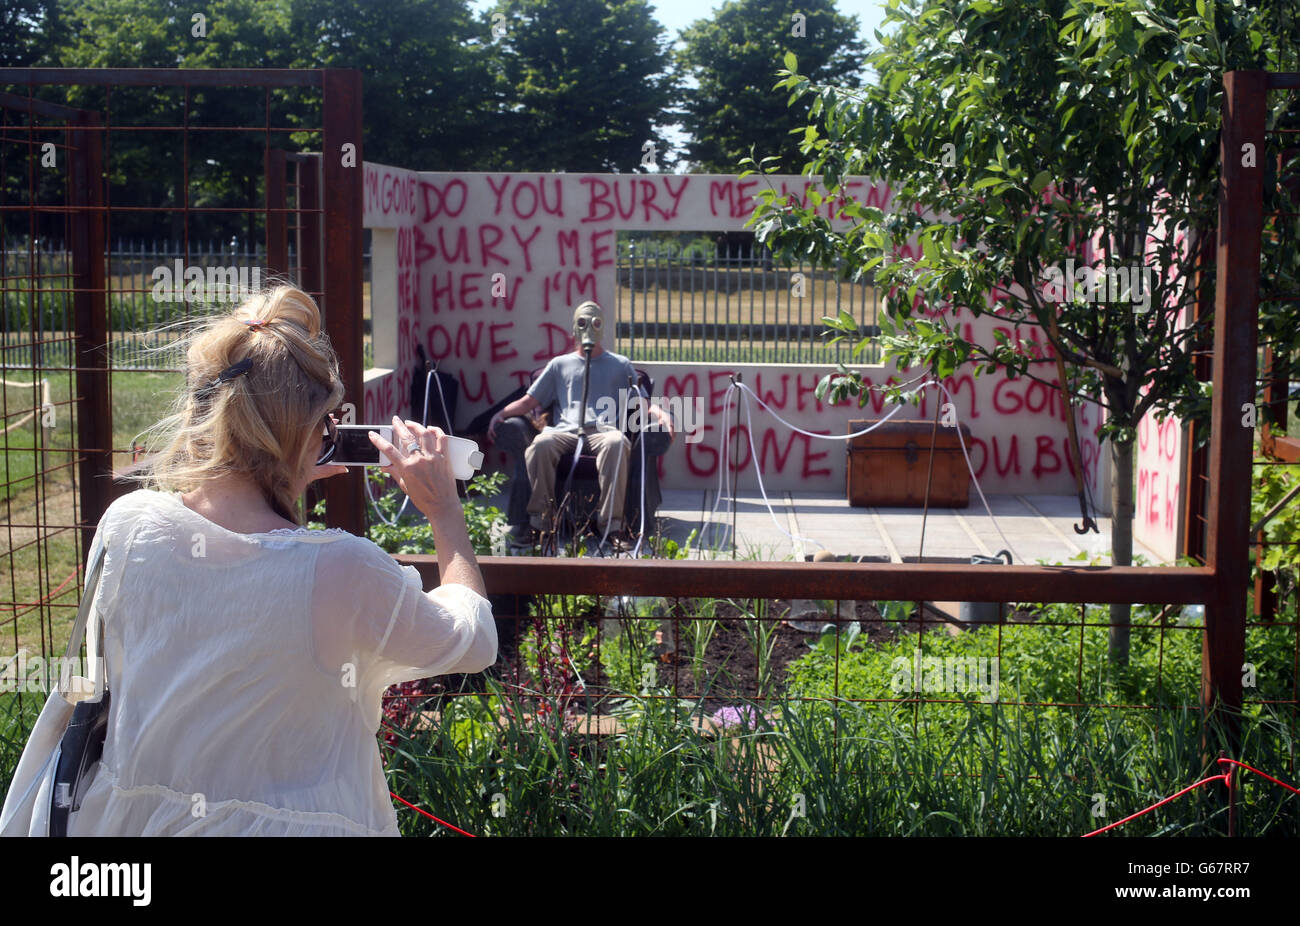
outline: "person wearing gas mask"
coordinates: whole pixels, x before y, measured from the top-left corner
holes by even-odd
[[[623,523],[625,493],[630,465],[630,444],[618,422],[602,419],[596,409],[627,407],[618,400],[637,380],[629,358],[603,348],[604,312],[595,301],[578,304],[573,315],[574,350],[552,358],[524,396],[502,408],[489,422],[488,437],[495,442],[498,428],[507,419],[559,406],[559,418],[541,431],[525,450],[526,469],[531,489],[527,510],[532,530],[549,531],[555,513],[557,464],[566,454],[573,457],[581,436],[584,452],[595,452],[600,491],[597,519],[598,530],[617,547],[624,548],[631,542]],[[648,407],[652,420],[671,437],[672,427],[669,417],[657,406]]]

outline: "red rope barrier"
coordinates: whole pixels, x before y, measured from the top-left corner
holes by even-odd
[[[451,824],[441,820],[432,814],[409,802],[390,790],[390,795],[403,804],[431,819],[465,836],[472,838],[477,838],[472,834],[467,832]]]
[[[1135,813],[1123,819],[1084,835],[1085,838],[1105,832],[1146,814],[1171,801],[1211,781],[1218,780],[1224,780],[1226,785],[1230,772],[1208,777],[1189,786],[1149,807]]]
[[[1127,817],[1092,832],[1085,834],[1080,838],[1087,838],[1110,830],[1146,814],[1171,801],[1211,781],[1222,780],[1231,791],[1232,785],[1231,777],[1232,768],[1220,774],[1207,777],[1152,805]],[[1259,775],[1295,793],[1300,794],[1300,789],[1286,783],[1245,763],[1227,758],[1218,758],[1217,763],[1240,767]]]
[[[1300,794],[1300,789],[1284,782],[1246,764],[1229,758],[1221,758],[1217,760],[1220,763],[1229,763],[1243,768],[1261,776],[1295,793]]]
[[[16,612],[19,606],[27,607],[25,611],[16,613],[15,617],[21,616],[41,605],[49,603],[60,592],[77,576],[82,568],[79,564],[68,577],[54,589],[34,602],[22,603],[15,603],[10,606],[0,606],[0,610],[12,610]]]
[[[468,833],[452,824],[448,823],[419,807],[407,801],[394,792],[390,790],[390,796],[408,807],[444,826],[470,838],[476,838],[475,834]],[[381,726],[395,734],[400,735],[402,734],[387,724],[381,721]]]

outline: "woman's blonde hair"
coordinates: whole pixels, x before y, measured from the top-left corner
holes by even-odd
[[[252,296],[233,310],[206,317],[198,327],[171,348],[185,351],[186,390],[178,397],[170,416],[150,430],[151,443],[164,446],[134,478],[167,491],[189,491],[212,477],[236,472],[252,478],[277,514],[301,525],[294,485],[307,443],[316,440],[307,429],[314,423],[323,424],[326,415],[340,404],[343,394],[337,358],[322,327],[319,308],[308,294],[290,285],[280,285]],[[246,360],[252,360],[247,371],[216,383],[223,371]]]

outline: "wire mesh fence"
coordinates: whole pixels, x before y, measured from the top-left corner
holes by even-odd
[[[459,808],[458,822],[482,833],[638,831],[622,814],[667,817],[640,823],[669,832],[785,833],[883,833],[903,824],[910,833],[1078,833],[1111,823],[1191,782],[1202,759],[1200,692],[1205,610],[1194,604],[1140,604],[1133,609],[1131,662],[1121,669],[1109,660],[1109,610],[1095,603],[1001,602],[961,619],[930,602],[841,595],[881,584],[843,564],[705,563],[551,562],[547,583],[505,579],[506,561],[487,561],[484,574],[490,589],[561,584],[570,592],[492,597],[499,639],[499,662],[482,675],[445,677],[400,685],[386,693],[382,729],[388,766],[406,797],[427,794],[432,806]],[[1250,628],[1245,647],[1254,677],[1245,699],[1246,746],[1255,760],[1291,780],[1296,774],[1297,626],[1290,622]],[[1223,809],[1212,800],[1165,808],[1132,832],[1227,832]],[[1240,832],[1293,832],[1300,815],[1286,791],[1256,790]],[[1198,598],[1198,571],[1170,570],[1138,598]],[[901,566],[914,587],[952,587],[946,568]],[[1085,586],[1103,580],[1102,570],[1072,570],[1054,597],[1081,597]],[[947,814],[911,817],[908,801],[935,807],[941,790]],[[1016,574],[1002,585],[1040,594],[1045,588]],[[639,791],[648,781],[670,793],[659,799]],[[431,576],[432,560],[400,557]],[[613,584],[638,589],[643,594],[602,594]],[[781,587],[812,598],[766,596]],[[964,583],[963,593],[985,599],[987,592]],[[718,595],[700,591],[707,574]]]
[[[952,746],[909,768],[917,778],[1005,777],[1012,780],[1098,780],[1066,762],[1050,774],[1034,767],[1031,748],[1006,756],[1005,710],[1015,718],[1121,716],[1120,725],[1085,728],[1095,756],[1119,734],[1130,743],[1151,742],[1143,716],[1180,728],[1237,675],[1248,706],[1282,710],[1281,764],[1295,769],[1297,622],[1280,620],[1245,627],[1243,640],[1234,639],[1245,582],[1224,570],[1245,554],[1243,535],[1211,497],[1205,532],[1225,532],[1204,567],[1168,569],[1006,567],[995,569],[917,564],[864,566],[765,564],[482,561],[488,588],[512,599],[495,607],[502,644],[497,686],[512,696],[496,704],[552,720],[600,725],[610,715],[626,730],[655,705],[709,718],[713,732],[791,718],[789,703],[826,707],[807,729],[830,736],[832,772],[842,768],[839,742],[876,735],[871,718],[886,718],[890,732]],[[151,424],[167,384],[158,370],[121,369],[113,349],[112,292],[152,297],[152,286],[127,259],[115,290],[109,253],[114,219],[136,207],[120,198],[109,207],[93,193],[99,174],[70,157],[65,163],[60,200],[43,205],[32,187],[18,201],[0,200],[0,240],[27,242],[25,261],[5,265],[4,292],[26,306],[23,372],[4,392],[7,552],[0,569],[7,577],[0,628],[7,652],[61,649],[78,597],[81,550],[105,503],[114,452],[130,454],[131,414]],[[631,352],[651,360],[674,339],[683,354],[724,350],[731,361],[749,349],[754,359],[813,359],[818,318],[846,305],[867,333],[875,322],[875,293],[825,289],[817,305],[799,307],[794,268],[764,267],[760,256],[696,273],[694,256],[632,258],[628,248],[626,325]],[[39,118],[29,91],[27,108],[6,106],[3,157],[20,158],[32,177],[51,110]],[[1133,648],[1140,672],[1116,672],[1104,662],[1110,618],[1096,602],[1136,603]],[[952,598],[1007,606],[989,627],[956,627],[915,597],[939,586]],[[295,211],[304,226],[313,206],[284,209],[258,190],[241,206],[268,230],[267,265],[290,267],[289,249],[269,229]],[[359,260],[344,275],[359,297],[331,316],[346,329],[333,339],[351,376],[361,375]],[[303,132],[319,150],[334,150],[315,128],[277,123],[267,90],[264,127],[251,132],[246,118],[224,127],[269,154],[276,132]],[[137,207],[182,215],[184,272],[200,252],[205,208],[185,200]],[[1211,436],[1227,461],[1208,491],[1250,476],[1250,461],[1221,429]],[[190,81],[216,79],[178,76],[185,92],[183,117],[154,127],[188,166]],[[105,138],[82,113],[62,113],[67,153],[89,152]],[[359,216],[320,215],[335,236],[337,254],[360,255]],[[1200,746],[1186,736],[1159,760],[1182,771]],[[46,257],[46,241],[71,241],[71,266]],[[429,695],[406,690],[389,699],[418,712]],[[670,293],[698,293],[715,307],[703,315]],[[1216,397],[1255,378],[1216,376]],[[1225,324],[1220,356],[1233,353],[1234,328]],[[436,561],[419,562],[429,587],[437,582]],[[319,295],[329,264],[305,288]],[[866,769],[851,768],[850,781],[870,782]],[[108,105],[94,114],[101,125],[113,117]]]
[[[131,485],[113,479],[140,454],[137,437],[166,414],[182,384],[175,352],[157,351],[181,332],[151,336],[156,329],[197,319],[282,276],[296,282],[333,313],[332,340],[347,363],[348,388],[361,392],[361,332],[339,331],[361,298],[360,178],[301,149],[320,151],[327,140],[360,145],[359,74],[342,71],[65,69],[23,69],[0,72],[0,462],[0,494],[4,539],[0,563],[0,667],[29,656],[39,662],[63,651],[79,599],[85,551],[103,510]],[[340,255],[321,261],[325,225],[335,228]],[[18,716],[41,701],[19,687],[15,699]]]
[[[233,240],[226,242],[132,241],[119,240],[105,258],[107,264],[110,344],[114,369],[178,369],[178,359],[156,351],[166,344],[152,333],[239,298],[240,294],[257,290],[268,282],[265,245]],[[0,246],[6,280],[27,278],[39,281],[36,290],[5,289],[0,341],[4,368],[70,364],[72,356],[72,254],[63,240],[8,240]]]

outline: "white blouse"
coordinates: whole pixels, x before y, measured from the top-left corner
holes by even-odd
[[[376,740],[384,689],[399,682],[450,673],[483,671],[497,660],[497,634],[488,601],[463,585],[445,584],[425,594],[417,570],[396,562],[372,542],[340,530],[283,529],[250,535],[228,531],[187,508],[176,494],[139,489],[114,501],[101,520],[93,543],[108,545],[94,607],[105,623],[103,652],[111,697],[104,758],[79,810],[70,816],[68,835],[400,835]]]

